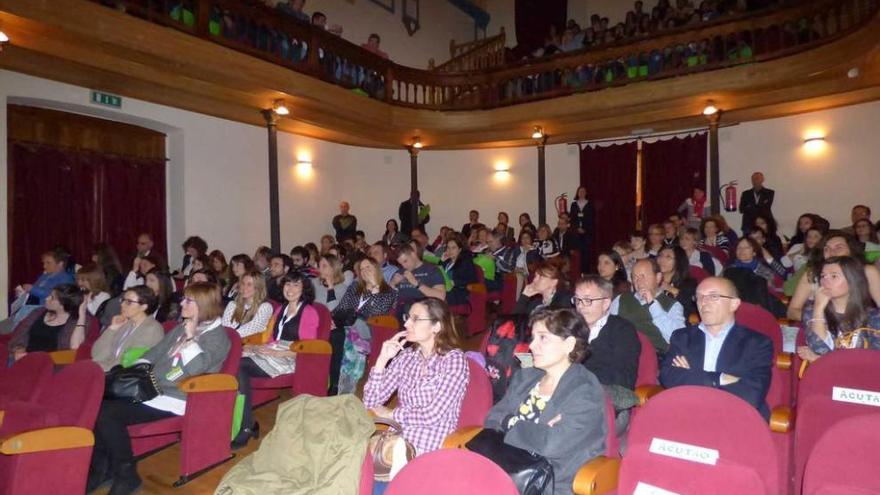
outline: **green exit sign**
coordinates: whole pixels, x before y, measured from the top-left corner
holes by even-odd
[[[91,91],[91,103],[116,108],[121,108],[122,102],[122,97],[97,91]]]

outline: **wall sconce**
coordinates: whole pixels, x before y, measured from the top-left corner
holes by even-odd
[[[539,140],[543,138],[544,136],[544,132],[542,127],[540,126],[534,126],[533,129],[531,136],[532,139]]]
[[[273,109],[274,113],[280,116],[285,116],[291,114],[284,100],[280,99],[273,102]]]
[[[422,144],[419,136],[414,136],[412,139],[412,144],[411,146],[416,149],[421,149],[423,148],[423,144]]]
[[[827,145],[826,138],[823,136],[812,136],[804,139],[803,143],[805,151],[810,154],[816,154],[821,153],[825,149]]]
[[[510,166],[508,162],[504,160],[500,160],[494,164],[494,179],[498,182],[507,182],[510,178]]]
[[[709,117],[713,116],[719,112],[718,108],[712,100],[708,100],[702,112],[704,116]]]
[[[304,178],[310,178],[313,174],[313,166],[311,158],[308,153],[299,153],[295,167],[297,176]]]

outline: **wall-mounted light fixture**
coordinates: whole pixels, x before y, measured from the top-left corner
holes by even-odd
[[[540,126],[534,126],[533,129],[531,136],[532,139],[539,140],[543,138],[544,136],[544,132],[542,127]]]
[[[422,144],[419,136],[414,136],[412,139],[412,148],[419,149],[423,148],[423,144]]]
[[[290,114],[290,111],[283,99],[273,101],[273,109],[274,113],[280,116],[285,116]]]
[[[313,165],[311,157],[308,153],[302,152],[298,154],[296,163],[295,168],[297,176],[303,178],[307,178],[312,176],[313,172]]]
[[[493,177],[496,182],[505,182],[509,181],[510,177],[510,163],[506,160],[499,160],[495,162],[494,167],[494,172]]]
[[[810,135],[803,140],[803,143],[805,151],[810,154],[817,154],[823,152],[827,145],[826,137],[823,135]]]
[[[710,117],[718,113],[719,109],[712,100],[708,100],[702,112],[704,116]]]

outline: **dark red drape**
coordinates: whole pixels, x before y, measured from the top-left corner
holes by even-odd
[[[515,0],[515,26],[519,54],[526,54],[539,47],[543,46],[545,39],[549,33],[551,25],[555,25],[558,33],[562,34],[567,18],[567,0]]]
[[[70,248],[76,261],[82,263],[89,261],[95,242],[108,242],[116,248],[123,262],[133,250],[137,234],[147,231],[153,235],[157,251],[161,253],[166,245],[165,162],[160,159],[133,158],[22,142],[10,142],[9,155],[10,178],[10,286],[33,282],[41,272],[39,255],[57,243]]]
[[[644,176],[643,203],[645,215],[645,227],[663,221],[679,207],[685,199],[691,196],[694,187],[699,187],[706,191],[707,154],[707,134],[698,134],[690,136],[659,141],[643,145],[643,166]]]
[[[617,145],[605,146],[587,146],[581,150],[580,161],[580,182],[587,188],[589,200],[593,201],[596,215],[596,230],[591,251],[590,271],[595,271],[595,259],[599,252],[610,249],[614,243],[620,240],[628,240],[635,226],[636,214],[635,198],[636,192],[636,168],[637,148],[635,142]]]

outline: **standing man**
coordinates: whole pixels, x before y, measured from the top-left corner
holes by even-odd
[[[767,215],[772,217],[772,206],[775,192],[770,189],[764,188],[764,175],[760,172],[756,172],[751,175],[752,188],[743,192],[740,199],[739,210],[742,215],[742,231],[743,235],[747,235],[756,216],[762,214]]]
[[[335,231],[335,239],[340,243],[347,239],[354,239],[357,231],[357,218],[349,213],[350,209],[350,204],[346,201],[342,201],[339,205],[340,214],[336,215],[332,220],[332,225]]]
[[[476,210],[470,210],[469,215],[469,222],[463,225],[461,231],[462,235],[466,238],[470,238],[471,230],[479,224],[479,212]]]
[[[399,207],[399,215],[401,232],[411,232],[417,229],[422,232],[426,232],[424,227],[430,220],[430,207],[420,201],[420,191],[414,191],[409,199],[401,203]],[[413,203],[417,204],[417,219],[413,219],[412,207]]]

